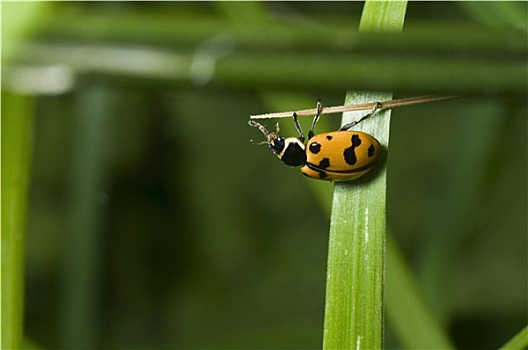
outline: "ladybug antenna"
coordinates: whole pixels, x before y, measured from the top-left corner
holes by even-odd
[[[253,127],[257,127],[263,134],[266,138],[266,141],[258,142],[256,142],[252,139],[249,141],[253,144],[261,145],[262,144],[270,144],[271,141],[277,138],[278,134],[280,130],[278,121],[276,124],[276,130],[275,132],[271,132],[263,125],[259,123],[249,119],[248,124]]]

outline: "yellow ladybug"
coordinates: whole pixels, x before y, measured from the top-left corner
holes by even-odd
[[[381,147],[379,141],[372,136],[363,132],[347,130],[368,118],[378,110],[381,104],[377,104],[371,112],[358,120],[345,125],[337,131],[322,134],[314,135],[314,130],[322,110],[322,104],[317,102],[317,111],[308,134],[308,143],[304,144],[305,137],[298,121],[296,113],[293,114],[294,124],[300,135],[299,139],[295,137],[285,138],[279,135],[279,124],[277,123],[275,132],[271,132],[264,126],[252,120],[248,121],[250,126],[259,128],[267,140],[257,144],[268,144],[271,151],[279,157],[285,165],[295,167],[301,167],[301,172],[305,175],[312,178],[330,181],[346,181],[356,179],[369,171],[379,155]]]

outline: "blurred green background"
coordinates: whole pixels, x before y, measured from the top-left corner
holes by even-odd
[[[16,117],[16,108],[7,109],[20,94],[34,107],[34,139],[27,229],[25,319],[25,337],[35,345],[52,348],[319,348],[322,342],[328,225],[333,185],[304,178],[299,171],[283,166],[266,148],[248,143],[263,136],[247,125],[248,115],[313,107],[319,97],[325,105],[342,105],[346,90],[393,91],[396,97],[429,94],[463,94],[467,98],[393,110],[388,179],[388,224],[436,315],[459,348],[497,348],[527,324],[527,137],[526,2],[409,2],[403,35],[356,34],[363,2],[70,2],[62,3],[2,3],[2,125]],[[391,326],[387,321],[385,347],[403,346]],[[337,129],[340,116],[330,116],[323,119],[317,131]],[[288,119],[280,122],[284,134],[296,134]],[[11,150],[3,143],[2,154]]]

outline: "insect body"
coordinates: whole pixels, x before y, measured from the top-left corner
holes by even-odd
[[[277,123],[275,132],[271,132],[264,126],[250,119],[249,125],[260,129],[267,139],[259,144],[268,144],[271,151],[275,154],[287,165],[294,167],[301,167],[301,172],[308,177],[331,181],[346,181],[356,179],[369,171],[379,155],[381,145],[375,138],[368,134],[361,132],[347,130],[369,117],[379,108],[379,104],[368,114],[357,121],[345,125],[337,131],[322,134],[314,135],[314,128],[320,116],[322,108],[320,103],[318,103],[315,117],[308,135],[308,143],[304,143],[305,138],[295,113],[293,117],[296,128],[300,134],[299,138],[293,137],[285,138],[279,135],[279,127]]]

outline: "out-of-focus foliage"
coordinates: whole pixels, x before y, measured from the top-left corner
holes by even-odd
[[[498,348],[527,324],[527,221],[526,24],[526,2],[464,3],[410,2],[402,39],[382,36],[360,37],[356,32],[363,3],[355,2],[70,2],[46,4],[26,25],[34,31],[14,37],[12,57],[2,63],[2,89],[33,96],[36,101],[35,138],[27,237],[25,335],[43,347],[128,348],[258,348],[273,347],[318,348],[322,342],[324,300],[330,183],[315,183],[283,165],[264,147],[247,142],[262,136],[247,126],[247,115],[309,107],[320,97],[325,105],[343,104],[345,90],[393,91],[396,96],[432,93],[469,94],[465,99],[393,110],[388,167],[388,223],[429,302],[458,347]],[[31,3],[3,5],[2,25],[11,28]],[[385,345],[389,348],[402,346],[388,321]],[[339,118],[330,115],[318,131],[335,129]],[[286,119],[280,123],[284,134],[296,134]],[[490,13],[501,13],[500,21],[490,21]]]

